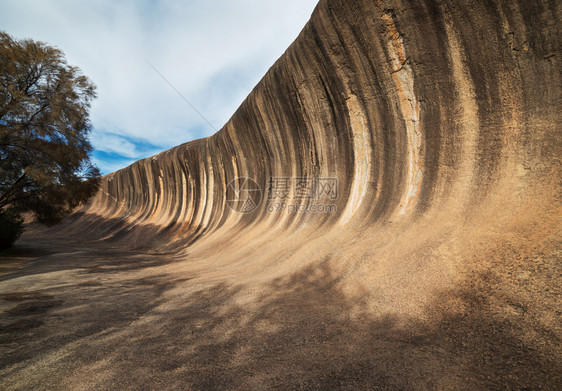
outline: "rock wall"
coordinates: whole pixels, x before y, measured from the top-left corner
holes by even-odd
[[[84,212],[127,224],[116,229],[125,236],[136,228],[149,225],[161,241],[188,244],[210,232],[232,226],[261,223],[271,227],[291,227],[305,222],[337,229],[353,224],[365,228],[387,221],[405,221],[433,210],[448,210],[454,215],[470,214],[496,196],[515,208],[527,191],[545,198],[559,191],[560,165],[561,84],[560,63],[560,3],[553,1],[351,1],[322,0],[299,37],[269,71],[221,131],[211,137],[186,143],[105,177],[100,193]],[[267,191],[270,177],[315,178],[338,178],[337,212],[329,215],[268,213]],[[227,185],[240,176],[254,179],[263,191],[263,201],[253,213],[241,214],[229,208],[226,201],[235,196]],[[312,200],[296,200],[293,193],[286,198],[304,206]],[[110,228],[104,235],[115,234]]]

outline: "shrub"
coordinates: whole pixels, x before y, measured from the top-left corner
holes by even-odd
[[[10,248],[20,236],[23,231],[23,218],[17,213],[13,211],[9,210],[0,210],[0,249]]]

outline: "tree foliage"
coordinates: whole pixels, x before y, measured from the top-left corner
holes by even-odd
[[[13,213],[32,212],[38,222],[50,225],[57,223],[73,209],[88,199],[97,189],[99,182],[99,170],[91,164],[89,154],[92,148],[88,138],[91,127],[89,116],[90,103],[96,96],[94,84],[76,68],[67,64],[63,53],[58,49],[29,39],[17,40],[0,31],[0,212],[9,210]]]

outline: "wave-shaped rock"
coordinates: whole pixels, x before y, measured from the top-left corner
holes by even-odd
[[[243,224],[260,224],[271,228],[297,226],[303,222],[341,230],[352,224],[358,230],[388,221],[410,223],[411,218],[446,210],[460,219],[488,206],[497,198],[509,210],[523,206],[522,198],[536,196],[548,202],[557,201],[560,155],[560,43],[557,19],[561,12],[558,2],[504,2],[332,1],[321,1],[303,32],[260,82],[222,130],[211,137],[186,143],[105,177],[99,193],[84,213],[127,222],[117,230],[150,225],[161,240],[189,243],[209,232]],[[338,178],[337,212],[326,215],[272,213],[267,195],[272,178]],[[263,191],[262,201],[252,213],[241,214],[229,207],[235,187],[227,185],[238,178],[252,178]],[[284,201],[298,202],[301,209],[315,200],[298,198],[293,186]]]
[[[126,327],[136,328],[121,361],[126,362],[137,349],[161,357],[163,352],[198,366],[196,373],[221,372],[227,388],[246,389],[262,380],[271,386],[279,378],[289,388],[330,388],[339,381],[351,388],[426,389],[555,389],[560,379],[560,248],[562,125],[561,2],[545,0],[352,0],[321,0],[302,33],[263,78],[224,127],[211,137],[186,143],[104,177],[100,191],[88,205],[66,221],[59,233],[118,248],[143,247],[146,260],[136,252],[127,259],[144,264],[141,272],[124,265],[125,278],[160,278],[161,272],[174,275],[175,292],[155,301],[153,315]],[[162,348],[162,338],[189,347],[179,355]],[[119,270],[119,261],[104,261],[102,270]],[[215,351],[233,360],[209,363]],[[109,297],[107,307],[125,308]]]

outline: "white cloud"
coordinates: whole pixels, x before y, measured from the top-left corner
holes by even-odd
[[[91,136],[90,140],[94,148],[99,151],[116,154],[129,158],[134,158],[138,156],[138,152],[134,144],[123,137],[108,133],[94,132]]]
[[[0,6],[0,24],[5,31],[19,38],[29,37],[60,47],[67,55],[68,62],[81,68],[98,86],[98,99],[93,103],[91,116],[96,134],[91,138],[96,148],[131,158],[138,158],[140,152],[122,140],[129,138],[144,141],[164,149],[192,139],[215,133],[161,78],[147,63],[153,64],[217,129],[222,126],[268,69],[296,37],[309,18],[317,0],[197,0],[185,1],[163,0],[124,1],[102,0],[98,1],[54,0],[3,0]]]
[[[114,160],[100,159],[92,156],[92,162],[95,166],[99,168],[103,175],[114,172],[131,164],[137,160],[135,159],[122,159]]]

